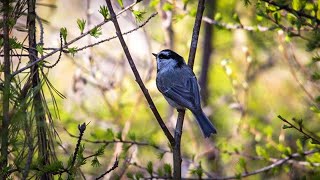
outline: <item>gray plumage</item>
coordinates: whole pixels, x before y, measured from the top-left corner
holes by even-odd
[[[158,89],[164,96],[170,105],[178,109],[183,109],[187,108],[193,113],[205,137],[209,137],[211,134],[215,134],[216,130],[215,128],[203,112],[201,107],[201,103],[198,83],[196,77],[193,72],[191,68],[186,64],[183,58],[176,53],[170,50],[162,50],[159,54],[154,54],[157,58],[157,73],[156,84]]]

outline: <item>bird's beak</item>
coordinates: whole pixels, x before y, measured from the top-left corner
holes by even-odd
[[[157,57],[157,54],[155,53],[151,53],[156,57]]]

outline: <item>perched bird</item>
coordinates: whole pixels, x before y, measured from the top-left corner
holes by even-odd
[[[178,110],[187,108],[193,113],[206,139],[212,134],[216,134],[216,129],[206,116],[203,111],[201,107],[201,102],[200,98],[199,87],[196,77],[191,68],[187,65],[182,57],[173,51],[168,49],[165,49],[158,53],[159,54],[151,53],[156,57],[157,63],[157,74],[156,83],[158,90],[162,93],[169,104]]]

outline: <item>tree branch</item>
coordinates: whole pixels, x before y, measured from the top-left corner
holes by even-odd
[[[119,164],[119,161],[117,157],[116,159],[113,166],[108,170],[104,173],[95,179],[97,180],[103,178],[104,176],[117,168]]]
[[[150,108],[163,131],[172,146],[176,143],[173,137],[163,121],[158,111],[155,106],[151,97],[140,76],[127,46],[122,35],[116,16],[116,15],[112,7],[110,0],[106,0],[107,5],[111,16],[112,21],[116,30],[116,33],[123,49],[128,61],[136,79],[136,81],[139,85],[139,86],[143,93],[148,103]]]
[[[182,131],[183,127],[183,123],[185,114],[185,110],[180,110],[178,114],[178,116],[174,135],[176,144],[173,147],[173,165],[174,170],[173,175],[174,179],[181,179],[181,162],[182,162],[180,145],[181,141]],[[188,65],[189,65],[191,69],[193,69],[194,61],[196,53],[201,23],[204,10],[204,6],[205,0],[199,0],[195,22],[193,29],[192,39],[191,42],[188,60]]]
[[[206,178],[201,178],[204,180],[221,180],[238,179],[244,177],[246,177],[262,173],[270,170],[274,168],[282,165],[292,159],[301,157],[313,154],[319,152],[319,150],[310,150],[300,153],[294,153],[290,155],[285,158],[279,160],[265,167],[258,169],[254,171],[248,172],[233,176],[222,177]],[[191,180],[194,178],[186,178],[185,179]]]
[[[320,142],[319,138],[313,137],[316,135],[310,135],[310,133],[307,133],[305,129],[303,128],[302,123],[301,121],[301,124],[299,123],[298,122],[299,126],[300,127],[296,126],[284,118],[280,115],[278,115],[278,118],[282,120],[284,122],[290,125],[290,126],[286,128],[293,128],[300,132],[307,137],[311,139],[312,139],[313,142],[317,144],[320,144]]]

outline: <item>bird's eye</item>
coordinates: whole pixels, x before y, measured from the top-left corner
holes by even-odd
[[[159,55],[159,59],[165,59],[166,58],[165,55],[161,54]]]

